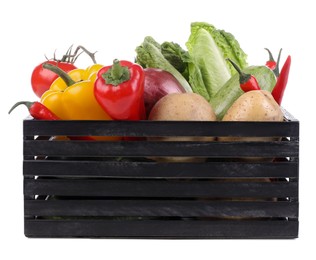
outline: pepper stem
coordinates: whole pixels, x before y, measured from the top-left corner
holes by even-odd
[[[245,74],[247,73],[242,72],[238,65],[230,59],[228,58],[227,60],[230,62],[239,74],[239,80],[240,84],[243,84],[247,82],[251,77],[251,75],[249,74]]]
[[[102,78],[105,80],[106,84],[110,84],[116,86],[130,79],[130,72],[127,66],[121,66],[119,60],[115,59],[111,68],[108,69],[107,72],[106,72],[102,74]]]
[[[276,77],[279,77],[280,74],[279,69],[279,65],[282,49],[282,47],[279,51],[278,57],[277,60],[275,69],[273,71]]]
[[[269,61],[275,62],[275,61],[271,52],[268,48],[263,48],[268,52],[269,56]]]
[[[275,64],[275,66],[273,70],[272,70],[277,78],[278,77],[279,77],[280,74],[279,69],[279,65],[282,49],[282,47],[279,51],[279,52],[278,56],[277,61],[275,61],[271,52],[268,48],[264,48],[266,51],[267,49],[267,51],[269,55],[269,61],[274,62]]]
[[[54,65],[47,62],[43,64],[43,68],[47,69],[55,73],[65,82],[68,87],[76,83],[68,74],[57,66]]]
[[[31,107],[34,103],[35,102],[25,101],[21,101],[19,102],[18,102],[14,105],[12,107],[9,111],[8,113],[10,114],[17,106],[21,105],[25,105],[28,109],[29,111]]]

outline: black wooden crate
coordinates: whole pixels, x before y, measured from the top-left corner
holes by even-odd
[[[30,237],[85,237],[126,238],[298,238],[299,130],[299,122],[285,112],[285,122],[209,122],[93,121],[40,121],[29,119],[24,120],[24,202],[25,236]],[[275,139],[256,141],[162,141],[145,139],[154,136],[199,136],[274,137]],[[52,136],[89,136],[118,136],[141,137],[120,141],[60,140],[56,141],[48,140]],[[205,158],[204,162],[156,162],[150,159],[153,156],[185,156]]]

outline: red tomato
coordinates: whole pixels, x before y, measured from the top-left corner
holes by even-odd
[[[58,75],[51,71],[43,68],[43,63],[41,63],[33,70],[31,78],[31,82],[32,88],[35,94],[40,98],[44,92],[48,90],[50,87],[52,83],[58,76]],[[56,65],[60,68],[66,72],[68,72],[72,70],[78,68],[71,63],[66,62],[48,61],[44,62],[44,63],[48,62],[48,63]]]

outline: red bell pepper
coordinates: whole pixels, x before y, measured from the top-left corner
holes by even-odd
[[[94,94],[96,99],[100,105],[111,118],[118,120],[141,120],[145,119],[144,92],[144,72],[141,66],[128,61],[113,60],[113,65],[104,67],[99,70],[94,86]]]

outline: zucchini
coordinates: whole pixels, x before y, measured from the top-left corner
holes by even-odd
[[[234,102],[236,100],[244,93],[240,87],[239,79],[239,75],[240,74],[236,73],[225,83],[213,97],[211,97],[210,102],[213,108],[218,120],[221,120],[227,111]],[[257,80],[259,85],[262,90],[266,90],[270,92],[272,91],[276,83],[276,78],[272,70],[264,66],[251,66],[241,70],[245,73],[253,75]]]

